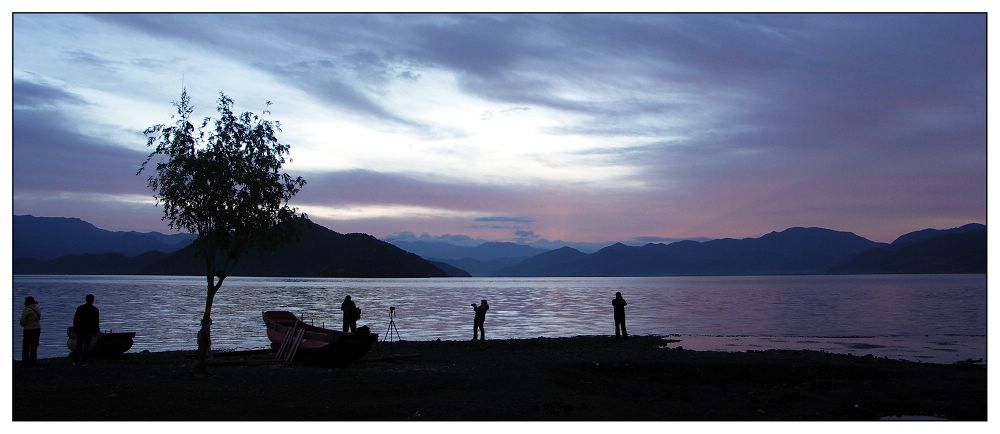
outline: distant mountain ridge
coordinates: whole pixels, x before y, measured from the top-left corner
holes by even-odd
[[[415,253],[428,260],[447,264],[460,269],[473,276],[492,276],[497,270],[514,265],[530,257],[546,252],[546,250],[525,245],[508,242],[490,242],[482,243],[476,246],[460,246],[442,242],[395,240],[389,240],[388,242],[402,249]]]
[[[260,254],[254,250],[246,252],[230,274],[236,276],[313,277],[446,277],[450,274],[461,275],[462,270],[451,270],[447,273],[416,255],[365,234],[341,234],[302,218],[293,223],[299,226],[299,236],[275,250]],[[133,256],[120,253],[89,253],[63,256],[48,260],[15,255],[12,271],[16,274],[127,274],[204,276],[205,267],[194,246],[188,243],[186,247],[169,254],[154,251]],[[92,225],[77,219],[70,223],[88,232]]]
[[[460,246],[442,242],[408,241],[398,240],[389,240],[388,242],[401,248],[426,258],[443,259],[463,259],[467,258],[482,261],[509,258],[525,258],[546,252],[546,250],[509,242],[489,242],[470,247]]]
[[[477,256],[454,259],[426,258],[365,234],[341,234],[301,218],[301,236],[274,251],[262,254],[247,252],[232,275],[300,277],[420,277],[497,276],[639,276],[813,274],[956,273],[986,273],[986,225],[972,224],[945,230],[927,229],[904,234],[890,244],[873,242],[852,233],[820,228],[792,228],[755,238],[673,242],[669,244],[651,243],[639,247],[616,243],[589,254],[568,246],[523,257],[505,255],[531,253],[541,250],[512,243],[486,243],[477,247],[435,246],[439,253],[448,251]],[[204,275],[204,264],[189,241],[179,236],[155,233],[107,232],[79,219],[15,216],[13,271],[17,274],[137,274]],[[82,253],[45,257],[60,249],[69,250],[68,239],[83,245],[71,246]],[[135,250],[153,245],[154,249],[130,254],[115,250]],[[27,240],[37,239],[43,247],[33,250]]]
[[[980,224],[970,224],[961,227],[945,230],[937,230],[929,229],[910,233],[902,236],[888,246],[866,250],[858,255],[834,267],[831,271],[835,274],[914,274],[937,273],[987,273],[987,231],[985,226]]]
[[[446,273],[447,277],[471,277],[471,274],[465,270],[443,262],[435,261],[427,261],[436,267]]]
[[[445,263],[449,265],[463,270],[471,276],[482,277],[489,277],[494,275],[498,270],[515,265],[529,258],[530,257],[514,257],[510,258],[501,258],[489,260],[478,260],[470,258],[454,259],[431,258],[427,259],[433,263]]]
[[[588,255],[576,249],[569,247],[563,247],[535,256],[516,265],[502,269],[495,274],[498,276],[514,276],[518,277],[539,276],[550,276],[556,270],[563,270],[573,266],[576,262],[588,256]]]
[[[960,227],[942,230],[932,229],[927,229],[911,232],[901,236],[891,243],[892,246],[899,247],[932,238],[945,235],[966,233],[981,230],[986,230],[986,226],[978,223],[971,223]]]
[[[683,241],[667,244],[651,243],[638,247],[616,243],[590,255],[566,248],[540,255],[499,271],[497,276],[634,276],[810,274],[823,273],[842,260],[867,249],[883,245],[848,232],[841,232],[820,228],[790,228],[783,231],[769,233],[759,238],[733,239],[720,239],[703,242]]]
[[[301,217],[294,223],[299,225],[298,237],[287,242],[275,250],[259,253],[254,250],[246,252],[240,259],[231,274],[243,276],[304,277],[448,277],[446,273],[418,256],[381,241],[370,235],[357,233],[341,234]],[[143,269],[141,274],[204,275],[205,267],[194,246],[189,246]]]
[[[14,215],[12,223],[12,244],[14,257],[47,260],[69,255],[116,253],[128,256],[133,256],[152,251],[170,253],[185,247],[197,237],[191,234],[164,234],[156,232],[143,233],[132,231],[110,231],[98,228],[88,222],[75,218],[49,217],[37,217],[30,215]]]

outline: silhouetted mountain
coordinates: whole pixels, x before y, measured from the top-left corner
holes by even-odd
[[[136,256],[127,256],[117,253],[88,254],[63,256],[49,261],[29,258],[14,258],[13,263],[13,274],[68,274],[91,275],[129,275],[138,274],[145,268],[165,258],[168,254],[161,252],[153,251]]]
[[[500,258],[488,260],[478,260],[470,258],[452,259],[444,259],[434,258],[433,261],[445,263],[466,271],[472,276],[480,277],[487,276],[492,276],[500,270],[517,264],[529,258],[530,257],[514,257],[512,258]]]
[[[36,217],[29,215],[13,216],[12,244],[14,257],[46,260],[68,255],[104,253],[117,253],[127,256],[133,256],[150,251],[157,251],[167,253],[173,252],[187,245],[196,237],[190,234],[178,234],[168,235],[155,232],[144,233],[134,232],[116,232],[100,229],[87,222],[76,218]]]
[[[428,262],[446,273],[448,277],[471,277],[470,273],[466,272],[466,271],[459,268],[453,266],[447,263],[432,260]]]
[[[514,266],[498,271],[497,276],[647,276],[670,275],[753,275],[776,274],[814,274],[827,272],[833,265],[864,250],[881,245],[851,233],[819,228],[791,228],[781,232],[773,232],[758,238],[713,240],[704,242],[684,241],[668,244],[652,243],[637,247],[617,243],[589,255],[574,251],[555,251],[533,257]]]
[[[563,247],[551,251],[540,254],[525,260],[516,265],[499,270],[495,275],[500,276],[522,277],[525,276],[553,276],[574,275],[572,274],[560,274],[559,270],[571,269],[572,264],[588,256],[588,255],[569,247]]]
[[[125,235],[129,235],[138,237],[143,236],[151,237],[163,244],[171,247],[175,251],[185,247],[198,237],[193,234],[182,233],[174,234],[165,234],[158,232],[144,232],[128,231],[126,232],[115,232]]]
[[[419,255],[426,259],[447,264],[465,271],[474,276],[491,276],[499,270],[516,264],[531,257],[547,251],[521,244],[505,242],[488,242],[472,247],[455,245],[443,242],[390,240],[389,242],[405,250]]]
[[[303,218],[295,221],[300,227],[299,236],[275,250],[263,253],[253,250],[246,252],[230,275],[249,276],[341,277],[447,277],[446,273],[418,256],[366,234],[340,234]],[[193,244],[170,255],[162,260],[143,269],[141,274],[194,275],[205,275],[204,259],[199,257]]]
[[[987,269],[987,232],[985,226],[975,224],[947,230],[924,230],[904,235],[889,246],[867,250],[835,267],[831,271],[836,274],[932,274],[955,273],[985,273]]]
[[[943,230],[931,229],[926,229],[909,233],[899,237],[891,245],[894,247],[898,247],[916,242],[943,235],[956,234],[979,230],[985,230],[985,226],[981,224],[972,223],[960,227]]]
[[[405,250],[419,255],[425,258],[434,258],[438,260],[444,260],[463,259],[467,258],[482,261],[504,258],[526,258],[545,252],[545,250],[520,244],[505,242],[487,242],[473,247],[459,246],[442,242],[406,241],[397,240],[388,242]]]

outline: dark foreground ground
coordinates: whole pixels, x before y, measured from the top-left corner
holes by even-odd
[[[87,367],[72,367],[67,359],[49,359],[30,369],[14,365],[12,379],[12,414],[15,421],[46,420],[508,420],[876,420],[883,416],[934,416],[954,420],[987,420],[987,372],[985,366],[925,364],[815,352],[779,351],[740,353],[698,352],[668,348],[659,337],[636,337],[620,342],[611,337],[568,338],[466,342],[432,342],[378,343],[365,358],[346,367],[332,368],[269,363],[269,355],[258,353],[217,354],[207,377],[195,377],[190,368],[191,352],[127,354],[123,359],[94,361]]]

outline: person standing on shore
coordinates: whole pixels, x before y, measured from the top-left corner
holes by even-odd
[[[614,309],[614,319],[616,340],[623,336],[627,340],[628,336],[625,321],[625,307],[627,303],[623,298],[621,292],[616,292],[616,297],[611,301]]]
[[[25,298],[25,308],[21,315],[20,324],[23,328],[22,351],[22,366],[34,366],[37,362],[37,349],[39,344],[40,334],[40,323],[41,315],[39,305],[31,295]]]
[[[485,333],[484,326],[486,313],[490,309],[486,299],[483,299],[478,307],[473,302],[471,305],[474,309],[475,313],[474,320],[474,335],[473,340],[476,341],[478,333],[479,340],[485,340]]]
[[[343,312],[343,332],[348,332],[349,329],[352,333],[356,332],[356,323],[360,316],[360,310],[352,300],[350,295],[347,295],[344,300],[340,308]]]
[[[88,294],[85,299],[86,303],[79,306],[76,310],[73,321],[73,325],[76,335],[76,347],[74,353],[74,366],[86,366],[92,340],[100,333],[99,322],[99,309],[93,304],[95,299],[93,294]]]

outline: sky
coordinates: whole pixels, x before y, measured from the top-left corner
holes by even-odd
[[[286,171],[309,182],[290,203],[316,222],[341,233],[364,232],[381,238],[510,241],[539,244],[624,242],[637,244],[691,238],[754,237],[796,226],[813,226],[853,232],[886,243],[909,231],[987,222],[986,14],[14,14],[13,19],[12,203],[14,215],[77,217],[109,230],[169,231],[138,168],[149,152],[142,131],[153,124],[169,123],[182,86],[191,94],[197,117],[212,116],[220,90],[234,99],[238,111],[262,112],[270,100],[270,118],[281,122],[280,140],[292,146]]]

